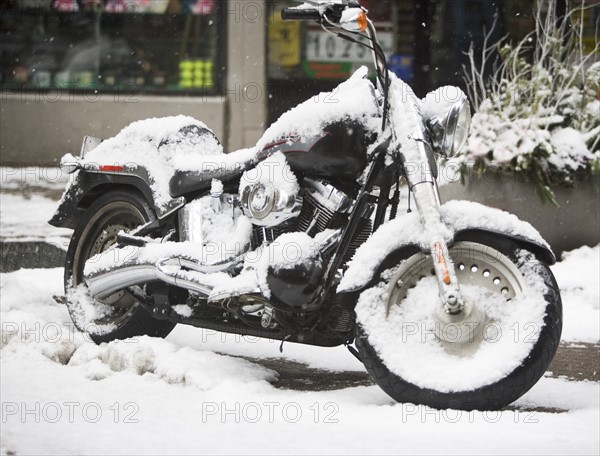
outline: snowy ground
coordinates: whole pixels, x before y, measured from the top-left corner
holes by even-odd
[[[210,453],[279,454],[418,454],[600,454],[600,384],[588,381],[575,382],[548,374],[508,411],[482,413],[478,412],[438,411],[426,407],[393,403],[377,386],[362,386],[329,391],[302,391],[277,388],[277,373],[240,357],[289,359],[331,371],[332,377],[363,368],[344,348],[325,349],[286,343],[283,354],[279,354],[279,342],[229,335],[180,326],[164,341],[145,338],[96,346],[74,331],[65,308],[52,300],[52,295],[62,293],[62,269],[21,270],[0,275],[2,334],[0,392],[2,397],[1,454],[173,454]],[[600,246],[573,251],[552,268],[562,289],[565,313],[564,343],[596,343],[600,340],[599,283]],[[7,178],[3,169],[1,201],[2,239],[67,239],[68,233],[48,230],[43,223],[52,213],[54,202],[60,195],[53,183],[36,185],[28,199],[18,194],[19,185]]]
[[[42,240],[67,250],[71,230],[53,228],[47,222],[52,216],[57,205],[56,203],[60,197],[70,176],[64,173],[58,168],[50,168],[28,167],[22,168],[0,167],[0,240],[38,241]]]

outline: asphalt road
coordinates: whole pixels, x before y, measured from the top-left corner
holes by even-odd
[[[271,369],[279,373],[279,380],[273,384],[278,388],[305,391],[313,391],[332,390],[362,385],[370,385],[374,384],[365,372],[358,371],[354,372],[341,372],[337,373],[318,369],[311,368],[303,364],[283,359],[273,358],[262,359],[258,358],[245,358],[250,361]],[[600,382],[600,344],[578,344],[568,343],[560,345],[556,355],[548,370],[547,375],[553,377],[579,381],[586,380]],[[352,356],[349,352],[347,356]]]

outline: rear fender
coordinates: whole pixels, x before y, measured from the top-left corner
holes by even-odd
[[[109,191],[122,190],[136,192],[142,196],[154,210],[158,218],[162,218],[184,202],[183,198],[172,199],[167,205],[157,205],[153,196],[147,171],[142,167],[131,167],[117,172],[96,170],[80,169],[73,173],[69,183],[59,203],[57,210],[48,223],[54,226],[74,229],[79,219],[92,202],[96,200],[99,196]]]

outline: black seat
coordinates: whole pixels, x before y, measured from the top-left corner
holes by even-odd
[[[195,192],[199,192],[209,190],[213,179],[218,179],[222,181],[226,181],[238,178],[243,174],[247,167],[240,166],[233,169],[229,168],[213,169],[202,171],[176,171],[169,183],[169,191],[172,197],[176,197]]]
[[[189,193],[205,191],[210,189],[212,180],[217,179],[225,181],[237,178],[250,166],[242,159],[239,164],[228,160],[228,166],[220,155],[213,155],[206,160],[206,166],[199,170],[176,171],[169,183],[169,191],[172,197],[178,197]],[[159,150],[163,150],[169,153],[169,148],[185,147],[190,148],[205,148],[202,152],[206,153],[206,148],[216,150],[217,154],[222,152],[221,144],[213,132],[206,128],[191,124],[183,127],[173,134],[163,139],[159,146]]]

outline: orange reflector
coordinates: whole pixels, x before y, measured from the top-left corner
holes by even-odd
[[[111,172],[118,172],[123,171],[124,167],[120,165],[102,165],[98,167],[100,171]]]
[[[443,280],[446,285],[450,285],[451,282],[449,274],[447,269],[446,268],[443,272]]]
[[[440,265],[441,269],[443,282],[447,285],[450,285],[451,281],[446,262],[441,244],[438,242],[435,243],[436,257],[436,262]]]
[[[361,32],[364,32],[367,28],[368,25],[367,16],[363,10],[362,12],[360,12],[357,19],[357,23]]]

